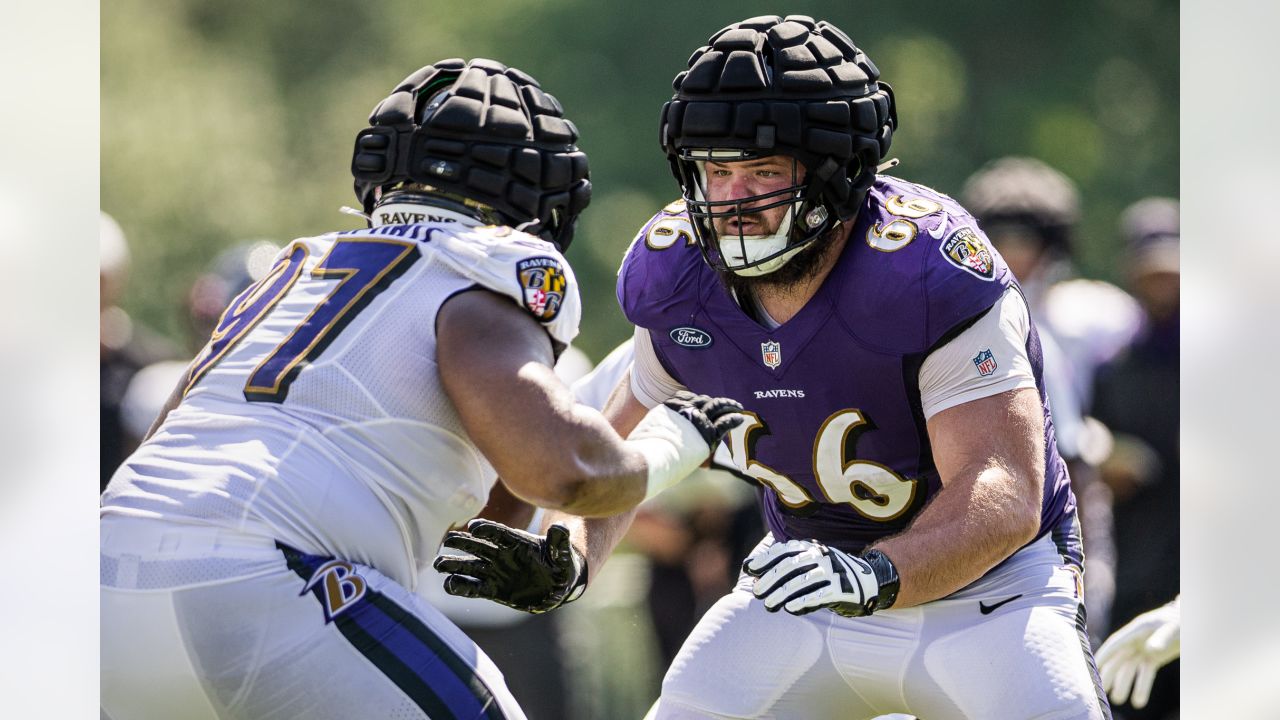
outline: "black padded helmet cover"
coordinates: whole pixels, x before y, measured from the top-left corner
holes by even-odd
[[[844,220],[853,216],[874,179],[876,168],[888,152],[897,123],[895,102],[889,85],[879,81],[879,70],[844,32],[827,22],[793,14],[787,17],[763,16],[735,23],[717,32],[689,58],[688,69],[678,74],[673,83],[675,94],[662,110],[659,140],[673,166],[673,172],[684,185],[676,160],[690,150],[720,148],[739,149],[758,155],[781,153],[793,156],[807,168],[809,187],[820,194],[832,212]]]
[[[357,134],[351,167],[357,196],[367,213],[371,212],[380,192],[405,183],[420,183],[491,207],[513,226],[531,223],[524,229],[554,243],[564,252],[571,240],[577,217],[589,203],[591,191],[587,156],[577,148],[578,131],[554,96],[543,92],[535,79],[519,70],[488,59],[463,60],[454,58],[423,67],[406,78],[370,113],[370,126]]]

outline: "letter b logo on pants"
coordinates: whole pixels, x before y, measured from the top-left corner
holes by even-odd
[[[367,585],[366,581],[356,573],[351,563],[341,560],[331,560],[318,568],[308,581],[300,594],[304,594],[314,588],[317,584],[321,583],[321,595],[326,616],[326,622],[330,622],[340,614],[359,600],[365,593]]]

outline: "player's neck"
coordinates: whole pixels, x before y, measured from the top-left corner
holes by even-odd
[[[801,311],[806,304],[813,298],[841,256],[849,235],[849,226],[845,226],[831,242],[828,251],[824,253],[817,271],[796,282],[785,285],[769,284],[756,284],[752,289],[760,305],[771,318],[780,324],[784,324]]]

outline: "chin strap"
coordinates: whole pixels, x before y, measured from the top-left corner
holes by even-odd
[[[343,214],[356,216],[362,218],[367,222],[372,223],[372,218],[367,214],[355,208],[346,205],[339,207],[339,212]]]

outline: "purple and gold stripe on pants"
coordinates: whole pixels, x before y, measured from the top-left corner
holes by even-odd
[[[368,588],[362,597],[331,620],[349,642],[434,720],[471,720],[481,718],[489,720],[505,720],[506,716],[492,692],[470,663],[453,649],[425,623],[410,611],[376,590]],[[306,554],[277,542],[290,570],[308,582],[317,569],[334,558]],[[316,583],[310,590],[321,604],[325,604],[324,583]]]

